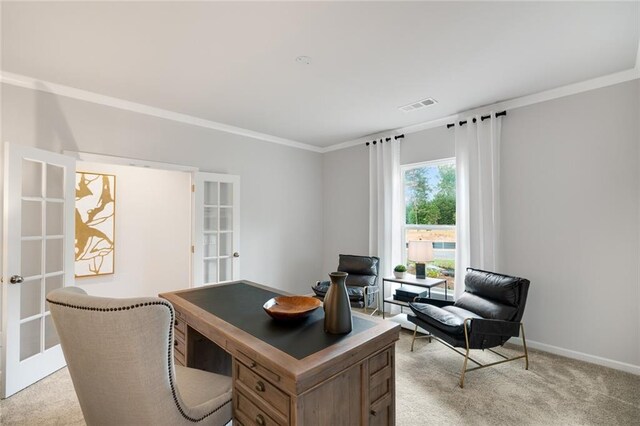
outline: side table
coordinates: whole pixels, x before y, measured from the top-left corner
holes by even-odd
[[[383,278],[382,292],[383,302],[382,310],[383,318],[385,318],[385,305],[386,303],[397,305],[401,307],[401,312],[404,307],[409,307],[408,302],[397,300],[393,298],[393,293],[395,293],[394,284],[399,284],[401,288],[404,285],[409,285],[417,287],[425,288],[428,290],[427,297],[431,299],[431,288],[444,284],[445,292],[445,300],[448,300],[448,293],[446,284],[446,280],[437,278],[429,278],[419,279],[412,275],[406,274],[408,275],[404,278],[387,277]],[[391,287],[392,295],[389,297],[385,297],[385,283],[391,283]]]

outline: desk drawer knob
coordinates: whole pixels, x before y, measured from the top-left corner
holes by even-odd
[[[178,340],[176,339],[174,339],[174,346],[178,346]]]
[[[256,424],[260,426],[265,426],[266,424],[266,422],[264,418],[261,414],[258,414],[255,419]]]
[[[258,381],[255,386],[255,389],[260,392],[264,392],[265,390],[265,386],[263,382],[262,381]]]
[[[177,326],[178,324],[178,320],[176,320],[178,319],[174,320],[174,326]]]
[[[377,415],[377,411],[375,410],[370,410],[370,414],[373,416],[376,416]]]

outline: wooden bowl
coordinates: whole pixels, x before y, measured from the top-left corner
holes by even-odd
[[[320,300],[313,297],[305,296],[278,296],[267,301],[263,306],[263,308],[269,316],[277,320],[296,320],[305,318],[315,311],[315,310],[323,304]]]

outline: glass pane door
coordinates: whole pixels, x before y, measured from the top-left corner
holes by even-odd
[[[22,209],[21,242],[21,274],[23,278],[20,294],[20,361],[41,353],[59,343],[57,334],[51,323],[50,313],[45,300],[47,292],[62,286],[64,271],[64,218],[62,210],[64,203],[64,168],[28,159],[22,159],[22,188],[21,205]]]
[[[238,279],[239,256],[238,247],[239,237],[238,233],[239,203],[238,195],[239,183],[239,176],[204,173],[196,173],[194,194],[195,200],[194,243],[194,286]]]
[[[6,291],[2,308],[6,314],[5,330],[7,338],[3,350],[6,361],[6,380],[1,393],[6,397],[42,378],[65,365],[57,334],[51,318],[46,297],[47,293],[62,286],[73,284],[73,251],[74,235],[73,218],[75,161],[69,157],[33,148],[7,144],[5,155],[5,181],[7,189],[7,202],[4,207],[8,226],[4,238],[7,249],[4,266]]]

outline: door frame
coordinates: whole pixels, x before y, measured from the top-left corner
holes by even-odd
[[[191,182],[191,228],[190,273],[188,285],[191,288],[195,287],[194,271],[196,248],[196,210],[195,187],[197,179],[197,175],[201,173],[231,177],[236,177],[240,179],[239,175],[206,171],[194,166],[189,166],[172,163],[153,161],[141,159],[91,153],[78,151],[64,150],[62,154],[74,157],[78,161],[82,161],[138,167],[184,172],[189,173]],[[238,216],[233,217],[235,222],[239,223],[239,210],[233,214]],[[236,268],[239,272],[240,264],[239,259],[235,259]],[[234,249],[234,251],[239,251],[239,242]],[[236,196],[240,196],[240,190]]]

